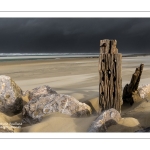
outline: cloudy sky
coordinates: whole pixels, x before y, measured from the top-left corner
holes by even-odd
[[[74,52],[72,53],[81,52],[86,52],[90,53],[92,52],[99,53],[99,41],[102,39],[116,39],[118,43],[117,47],[120,53],[149,53],[150,45],[150,18],[0,18],[0,54],[5,52],[10,53],[33,52],[31,53],[38,52],[62,52],[60,53],[69,52]]]

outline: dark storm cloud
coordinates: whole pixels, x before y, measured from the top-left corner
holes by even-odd
[[[150,40],[150,18],[0,18],[0,53],[7,52],[68,52],[99,52],[99,39],[116,39],[118,42],[117,46],[120,52],[137,52],[145,53],[149,52],[150,43],[149,38]]]

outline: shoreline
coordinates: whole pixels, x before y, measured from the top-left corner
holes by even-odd
[[[32,56],[22,56],[8,57],[0,56],[0,63],[7,62],[5,63],[10,62],[12,62],[17,61],[15,62],[31,61],[42,61],[46,60],[44,61],[53,60],[68,60],[85,58],[85,59],[88,58],[99,58],[99,55],[76,55],[60,56],[37,56],[39,55],[35,56],[34,55]],[[122,58],[125,58],[130,57],[128,58],[135,57],[146,57],[150,56],[150,54],[122,54]]]

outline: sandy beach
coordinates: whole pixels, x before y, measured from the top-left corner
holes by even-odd
[[[0,74],[10,76],[18,85],[23,91],[30,90],[36,87],[44,85],[48,85],[58,92],[56,93],[70,95],[74,97],[78,100],[87,104],[91,107],[93,112],[91,116],[87,117],[75,118],[62,114],[58,113],[54,113],[50,114],[43,118],[41,122],[33,125],[29,125],[15,130],[16,132],[20,131],[21,132],[87,132],[88,129],[93,121],[99,116],[100,112],[98,99],[99,89],[99,81],[98,64],[99,58],[63,58],[59,59],[50,59],[9,61],[3,62],[0,63]],[[128,104],[123,104],[121,112],[122,119],[119,123],[108,128],[108,132],[133,132],[143,127],[150,127],[150,103],[145,100],[141,100],[141,98],[137,96],[137,101],[131,106]],[[122,62],[122,86],[130,82],[132,75],[137,67],[142,63],[144,64],[144,68],[141,79],[140,84],[141,85],[150,83],[150,56],[139,56],[137,57],[123,57]],[[14,116],[10,117],[5,115],[1,113],[0,117],[2,121],[13,122],[21,120],[21,114]]]

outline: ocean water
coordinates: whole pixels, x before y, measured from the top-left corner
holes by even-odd
[[[0,53],[0,61],[3,61],[8,60],[6,61],[12,60],[16,60],[31,59],[46,59],[50,58],[52,59],[67,58],[71,58],[86,57],[99,57],[99,53]]]
[[[0,57],[13,57],[28,56],[59,56],[57,57],[62,56],[62,57],[65,56],[63,57],[69,56],[67,57],[72,56],[87,56],[92,55],[93,56],[97,55],[98,57],[99,53],[0,53]]]
[[[9,61],[18,60],[22,60],[27,59],[25,60],[40,59],[52,59],[67,58],[73,58],[88,57],[99,57],[99,53],[0,53],[0,61]],[[125,53],[127,54],[123,54],[122,53],[123,57],[128,56],[135,56],[148,55],[146,54],[141,54],[137,53],[139,54],[131,53]]]

